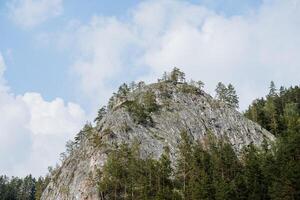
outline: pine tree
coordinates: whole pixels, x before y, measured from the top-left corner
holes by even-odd
[[[113,94],[109,99],[107,107],[110,111],[113,107],[114,107],[117,96],[116,92],[115,94],[114,92]]]
[[[174,67],[172,71],[171,70],[170,79],[173,83],[181,82],[185,82],[185,73],[180,71],[180,69],[175,67]]]
[[[217,85],[215,90],[216,94],[216,98],[221,101],[224,102],[226,101],[227,88],[226,87],[222,82],[219,82]]]
[[[274,82],[272,81],[271,80],[270,84],[268,97],[275,97],[277,94],[277,90]]]
[[[266,113],[268,117],[268,127],[271,132],[275,135],[279,134],[278,133],[278,118],[276,108],[274,103],[274,99],[272,98],[268,98],[267,100],[264,108]]]
[[[204,85],[204,83],[203,82],[199,80],[199,81],[196,82],[197,88],[201,90],[203,89]]]
[[[38,178],[36,182],[35,188],[36,188],[35,196],[35,200],[40,200],[43,192],[47,186],[50,180],[50,179],[47,175],[45,178],[41,177]]]
[[[107,111],[106,106],[104,106],[102,107],[98,110],[98,112],[97,116],[94,120],[94,122],[98,122],[97,123],[101,121],[102,118],[106,115]]]
[[[201,199],[205,200],[205,199],[209,200],[210,198],[211,190],[208,188],[210,188],[209,173],[206,169],[206,164],[205,160],[208,156],[210,159],[210,155],[205,151],[201,142],[197,142],[194,147],[193,155],[193,159],[189,162],[192,168],[190,184],[191,190],[191,199]]]
[[[164,72],[162,77],[162,81],[164,81],[164,82],[169,80],[169,78],[167,72]]]
[[[128,94],[130,91],[130,89],[126,83],[124,83],[119,87],[118,92],[119,93],[117,93],[119,98],[125,98]]]
[[[36,181],[30,174],[23,179],[20,189],[18,193],[18,199],[29,200],[34,200],[35,198],[35,194],[36,190],[35,185]]]
[[[173,181],[171,180],[172,172],[173,171],[171,166],[170,155],[170,151],[168,147],[164,147],[164,152],[159,160],[159,172],[160,170],[159,179],[159,185],[158,198],[156,199],[165,200],[172,200],[174,195],[173,186]]]
[[[248,199],[269,199],[267,191],[268,191],[266,182],[267,178],[265,176],[262,166],[263,161],[262,158],[263,158],[256,147],[252,144],[251,144],[245,149],[244,156],[245,167],[244,169],[246,185],[247,189],[247,193]]]
[[[179,145],[179,153],[177,161],[177,165],[178,163],[177,169],[176,176],[183,194],[183,199],[190,199],[190,195],[191,195],[190,191],[192,188],[190,187],[191,169],[191,165],[189,164],[192,160],[193,156],[193,145],[191,140],[186,130],[182,130],[181,133],[181,141]]]
[[[136,89],[137,85],[133,80],[130,84],[129,88],[132,92],[133,91]]]
[[[158,106],[154,92],[148,91],[144,93],[142,97],[143,106],[145,110],[145,111],[149,113],[157,111],[159,107]]]
[[[145,82],[141,81],[139,82],[138,82],[137,86],[138,90],[140,90],[144,88],[145,86]]]
[[[215,90],[216,94],[216,98],[221,101],[223,102],[230,107],[237,109],[239,107],[238,103],[239,105],[238,97],[234,88],[232,84],[230,84],[226,87],[223,83],[219,82]]]
[[[226,101],[229,106],[236,109],[239,108],[239,102],[238,97],[234,88],[232,84],[229,84],[227,88],[226,95]]]
[[[74,141],[75,139],[74,144],[78,146],[79,145],[80,145],[83,140],[92,133],[93,127],[90,122],[86,122],[86,123],[82,129],[82,130],[79,131],[76,135],[74,139]]]
[[[289,103],[285,105],[284,110],[283,118],[285,123],[287,127],[287,130],[291,131],[298,132],[300,131],[300,115],[299,110],[297,113],[297,108],[298,104],[296,103]]]

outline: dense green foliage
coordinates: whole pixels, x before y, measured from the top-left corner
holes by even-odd
[[[175,167],[171,167],[169,151],[165,151],[159,161],[149,157],[141,160],[138,147],[131,148],[125,145],[113,151],[110,155],[99,180],[99,189],[102,199],[198,199],[230,200],[239,199],[259,200],[280,199],[300,199],[300,152],[299,115],[299,88],[282,89],[281,93],[277,93],[273,83],[266,100],[255,101],[245,113],[248,117],[255,116],[258,122],[272,132],[279,136],[274,145],[265,141],[261,147],[257,147],[252,144],[244,148],[238,158],[232,147],[225,138],[215,139],[212,134],[208,134],[201,142],[192,140],[186,130],[182,131],[181,140],[177,154]],[[253,115],[253,109],[257,110],[260,115]],[[265,107],[261,108],[262,103]],[[276,113],[272,113],[274,109]]]
[[[271,132],[275,135],[278,136],[286,134],[291,131],[299,133],[300,129],[300,88],[297,86],[287,89],[282,86],[278,92],[273,81],[272,83],[271,81],[269,94],[264,98],[258,99],[253,102],[245,113],[245,116],[254,121],[258,123]]]
[[[169,158],[168,148],[159,160],[155,160],[150,158],[141,159],[139,154],[140,154],[138,146],[136,145],[130,147],[124,144],[120,147],[110,152],[108,159],[100,175],[99,188],[101,199],[174,199],[178,194],[173,189],[173,182],[170,177],[172,173],[171,162]]]
[[[151,116],[151,113],[158,111],[159,107],[156,101],[156,97],[154,93],[150,91],[145,91],[147,92],[142,93],[139,97],[134,100],[125,102],[124,106],[126,106],[127,110],[135,122],[145,125],[152,125],[153,123]]]
[[[111,152],[103,171],[100,176],[99,188],[101,199],[232,199],[235,194],[239,194],[234,186],[234,182],[239,170],[239,162],[235,154],[232,150],[230,145],[225,145],[217,146],[211,143],[209,145],[213,153],[210,153],[204,149],[201,143],[194,144],[190,141],[186,132],[183,132],[182,142],[180,148],[176,171],[173,171],[169,157],[169,152],[165,151],[161,158],[158,161],[150,158],[141,159],[138,148],[131,148],[125,145]],[[223,151],[225,150],[222,156],[218,153]],[[235,181],[238,183],[238,179]]]
[[[101,199],[183,199],[194,200],[204,199],[227,200],[242,199],[256,200],[281,199],[299,199],[300,173],[299,166],[299,136],[294,135],[291,139],[294,141],[284,141],[280,140],[271,150],[266,142],[260,149],[251,144],[243,150],[239,159],[231,145],[223,139],[218,140],[209,133],[202,142],[192,142],[188,132],[183,130],[175,167],[171,167],[170,155],[167,147],[159,160],[152,159],[151,157],[141,159],[138,146],[129,147],[127,144],[115,149],[109,154],[108,161],[105,166],[99,177],[99,189]]]
[[[171,82],[175,84],[179,82],[184,83],[185,81],[185,73],[180,70],[179,68],[175,67],[174,67],[170,73],[166,72],[165,71],[161,79],[158,79],[158,82]]]
[[[278,91],[272,81],[269,93],[265,98],[255,100],[244,113],[246,117],[256,122],[277,136],[277,140],[271,144],[266,140],[260,148],[251,144],[243,149],[238,156],[226,138],[215,138],[210,132],[200,141],[194,141],[187,130],[182,130],[180,144],[175,156],[176,161],[172,164],[168,147],[165,148],[163,153],[159,159],[154,159],[150,156],[141,158],[141,153],[139,147],[136,143],[130,146],[125,144],[112,149],[108,155],[108,159],[102,171],[99,171],[98,186],[100,199],[111,199],[182,200],[197,200],[202,199],[211,200],[233,200],[237,199],[250,200],[293,200],[300,199],[300,88],[296,86],[287,89],[282,87]],[[143,90],[135,100],[125,99],[128,92],[142,89],[145,83],[141,82],[137,84],[133,83],[128,86],[124,84],[120,87],[118,93],[114,95],[108,108],[103,107],[99,111],[95,122],[99,123],[108,110],[113,108],[118,100],[124,99],[124,105],[133,119],[139,124],[148,125],[152,123],[151,114],[159,110],[155,95],[152,91]],[[38,200],[49,181],[49,177],[36,179],[30,175],[23,178],[0,176],[0,200]],[[189,86],[185,81],[185,74],[174,68],[170,75],[166,73],[161,81],[171,82],[179,86],[183,92],[189,93],[201,90],[203,82],[195,82]],[[233,86],[220,83],[217,88],[217,98],[230,106],[237,108],[238,100]],[[67,152],[62,155],[63,160],[82,144],[86,137],[92,135],[93,126],[88,122],[81,131],[76,135],[75,140],[67,143]],[[99,138],[91,138],[96,141],[100,141]]]
[[[227,106],[234,108],[238,108],[239,106],[239,102],[238,97],[236,93],[235,89],[232,84],[228,84],[227,88],[223,83],[219,82],[217,85],[215,90],[216,94],[216,98],[220,101],[224,102]]]
[[[13,177],[10,179],[6,176],[0,176],[0,199],[3,200],[38,200],[41,198],[42,192],[45,188],[49,181],[49,177],[43,178],[41,177],[37,179],[37,180],[30,175],[29,175],[24,178],[21,178]]]
[[[300,199],[300,89],[298,86],[287,88],[281,87],[278,92],[273,81],[272,83],[271,81],[269,94],[264,98],[255,100],[245,113],[245,116],[254,121],[255,121],[278,137],[277,142],[272,149],[272,153],[264,153],[261,161],[262,165],[261,168],[268,178],[267,184],[270,184],[269,191],[271,199]]]
[[[106,106],[102,106],[104,107],[101,107],[98,111],[97,117],[94,119],[94,122],[98,122],[96,123],[100,122],[107,112]]]

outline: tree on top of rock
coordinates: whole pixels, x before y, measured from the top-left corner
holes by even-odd
[[[229,84],[227,88],[227,101],[230,106],[234,108],[238,108],[239,106],[239,102],[238,97],[236,93],[235,89],[232,84]]]
[[[172,71],[171,70],[170,79],[171,81],[176,83],[177,82],[185,82],[185,73],[179,70],[181,69],[174,67]]]
[[[238,103],[239,104],[238,96],[237,95],[235,89],[232,84],[230,84],[226,87],[222,82],[219,82],[217,85],[216,90],[215,88],[216,94],[216,98],[221,101],[223,102],[230,107],[237,109],[239,107]]]
[[[101,120],[107,112],[106,106],[101,107],[98,111],[98,114],[94,121],[95,122],[100,122]]]

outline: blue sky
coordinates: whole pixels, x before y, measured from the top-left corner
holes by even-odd
[[[299,84],[300,64],[300,15],[299,0],[189,0],[151,0],[141,1],[135,0],[109,1],[91,0],[87,1],[61,0],[2,0],[0,4],[0,111],[7,114],[0,116],[0,139],[8,144],[0,147],[0,171],[9,175],[44,174],[48,165],[54,165],[67,140],[72,138],[87,120],[92,120],[99,106],[105,104],[111,93],[123,82],[138,80],[154,81],[164,71],[176,66],[184,70],[189,78],[205,81],[205,90],[212,94],[217,81],[234,84],[240,97],[240,106],[242,110],[254,99],[267,93],[269,81],[273,80],[279,85],[289,86]],[[52,151],[53,145],[58,147]],[[37,166],[32,163],[42,163]],[[9,160],[6,164],[2,160]],[[16,145],[20,148],[11,148]]]
[[[37,42],[39,35],[48,32],[54,32],[62,28],[72,20],[78,20],[83,23],[87,23],[94,15],[107,16],[113,16],[125,20],[128,16],[128,12],[137,5],[139,1],[118,1],[117,3],[112,1],[104,1],[92,0],[87,3],[86,1],[72,1],[68,0],[63,2],[63,14],[57,17],[35,27],[25,29],[12,22],[8,15],[9,10],[7,5],[9,1],[5,1],[1,3],[0,8],[1,15],[0,22],[0,49],[4,57],[6,57],[6,63],[9,67],[5,73],[5,77],[12,91],[17,94],[22,94],[28,91],[33,91],[42,93],[45,99],[50,100],[58,96],[68,100],[77,101],[76,95],[72,91],[72,81],[69,76],[68,69],[72,62],[68,51],[61,52],[53,47],[45,46]],[[261,4],[261,0],[243,1],[234,1],[230,0],[214,1],[208,1],[192,0],[191,3],[200,5],[204,5],[223,15],[231,16],[241,14],[257,7]]]

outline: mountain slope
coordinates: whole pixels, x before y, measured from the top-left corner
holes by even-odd
[[[98,199],[97,188],[97,182],[99,169],[104,165],[109,149],[122,143],[129,143],[136,142],[140,143],[142,157],[146,155],[152,155],[155,159],[160,156],[165,146],[169,146],[171,153],[171,159],[175,161],[177,150],[177,146],[180,140],[180,133],[185,129],[194,140],[201,140],[206,134],[213,134],[218,138],[225,139],[230,142],[237,153],[246,145],[253,143],[259,146],[265,138],[268,141],[274,141],[274,136],[262,128],[257,124],[247,119],[234,109],[219,101],[213,98],[200,89],[193,85],[184,82],[172,81],[162,81],[157,83],[146,85],[140,83],[129,90],[126,85],[120,88],[119,92],[110,100],[107,113],[100,117],[95,127],[86,127],[78,136],[76,145],[73,145],[69,154],[60,167],[53,172],[52,179],[43,194],[42,199]]]

